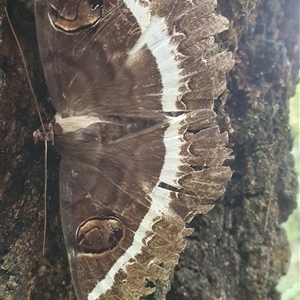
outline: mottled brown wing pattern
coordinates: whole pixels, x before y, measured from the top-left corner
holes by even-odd
[[[140,1],[130,0],[87,1],[79,0],[35,0],[38,37],[42,61],[51,99],[57,111],[54,122],[55,146],[62,157],[60,173],[60,197],[62,222],[73,282],[78,299],[96,299],[121,300],[138,299],[153,292],[156,280],[167,281],[185,246],[185,237],[192,232],[185,226],[196,214],[208,212],[216,199],[224,193],[224,185],[231,176],[231,170],[222,163],[230,157],[230,150],[225,148],[228,138],[227,133],[221,133],[216,123],[213,108],[214,99],[226,88],[225,76],[233,64],[230,52],[219,52],[212,35],[227,29],[228,21],[215,12],[216,1],[208,0],[181,1],[167,0]]]

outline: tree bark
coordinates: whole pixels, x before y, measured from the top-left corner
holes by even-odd
[[[167,296],[167,300],[254,299],[281,299],[276,287],[280,277],[287,272],[290,254],[286,233],[280,224],[286,220],[296,206],[296,193],[297,181],[291,154],[292,142],[289,125],[288,100],[293,94],[299,67],[299,2],[295,0],[219,0],[219,9],[230,21],[230,29],[216,38],[223,49],[229,48],[233,53],[236,63],[228,78],[228,89],[215,104],[221,128],[230,132],[229,147],[233,149],[235,159],[229,163],[234,173],[232,179],[228,184],[226,193],[209,214],[196,217],[190,226],[196,229],[194,234],[188,238],[186,247],[175,270],[171,289]],[[54,113],[48,98],[38,54],[34,24],[33,9],[20,1],[1,2],[0,18],[2,25],[0,84],[1,110],[0,193],[1,197],[0,208],[0,299],[10,300],[29,299],[76,299],[72,288],[60,222],[58,194],[58,179],[59,157],[53,150],[49,149],[48,212],[46,256],[42,256],[44,215],[43,190],[44,180],[43,145],[34,145],[31,134],[39,125],[36,109],[28,84],[20,53],[9,27],[3,10],[6,5],[25,56],[28,68],[44,120],[49,122]]]

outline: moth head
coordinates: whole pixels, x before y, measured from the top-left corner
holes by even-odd
[[[35,143],[37,143],[39,141],[45,141],[52,142],[53,145],[54,143],[54,136],[53,127],[51,123],[47,124],[43,124],[40,128],[33,132],[33,138]]]

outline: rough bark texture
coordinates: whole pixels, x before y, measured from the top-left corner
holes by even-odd
[[[219,0],[220,11],[231,20],[230,30],[218,37],[221,47],[232,50],[237,63],[228,77],[228,88],[216,105],[222,128],[230,131],[230,146],[234,151],[235,159],[230,164],[234,172],[233,178],[228,184],[226,195],[218,201],[216,207],[208,215],[196,217],[191,225],[196,230],[188,240],[186,248],[175,271],[171,290],[167,295],[167,300],[254,299],[281,299],[276,287],[279,278],[287,271],[290,253],[286,235],[280,224],[286,220],[296,205],[295,198],[297,181],[290,152],[292,144],[288,122],[288,100],[293,93],[299,66],[299,4],[297,0]],[[59,157],[50,150],[49,167],[47,254],[43,257],[42,250],[44,213],[43,206],[43,145],[37,146],[32,143],[32,133],[39,125],[36,109],[30,92],[20,54],[2,10],[8,5],[10,15],[25,55],[31,79],[37,95],[44,120],[49,121],[54,113],[48,100],[38,55],[32,9],[17,0],[6,3],[2,0],[0,14],[2,25],[0,84],[1,105],[0,110],[1,131],[0,172],[0,265],[0,299],[10,300],[29,299],[75,299],[71,283],[60,223],[58,196],[58,177]],[[231,127],[227,120],[227,113],[231,120]]]

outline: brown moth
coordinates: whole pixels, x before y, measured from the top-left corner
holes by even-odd
[[[167,280],[186,244],[185,237],[192,232],[186,226],[196,214],[205,213],[212,209],[215,200],[224,193],[224,184],[231,178],[231,170],[223,165],[224,160],[228,159],[231,151],[225,148],[228,137],[226,132],[221,134],[213,112],[214,101],[226,87],[225,76],[233,64],[230,52],[220,52],[212,36],[227,29],[229,20],[216,13],[216,0],[35,0],[37,30],[40,52],[51,100],[57,111],[53,123],[54,145],[62,158],[60,170],[60,198],[62,223],[73,283],[78,299],[130,300],[153,293],[157,281]]]

